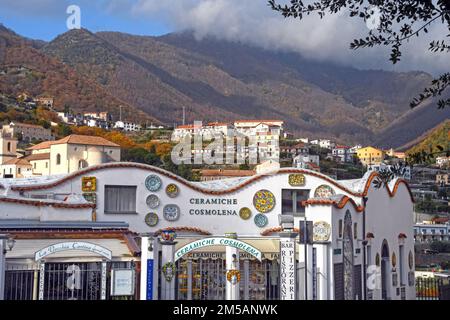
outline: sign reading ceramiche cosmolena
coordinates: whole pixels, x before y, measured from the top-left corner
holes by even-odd
[[[51,254],[63,251],[75,250],[79,250],[91,252],[105,257],[111,261],[112,256],[112,252],[108,249],[92,243],[84,242],[63,242],[61,243],[54,244],[40,250],[35,253],[35,260],[37,261]]]
[[[237,199],[215,198],[191,198],[189,201],[190,204],[196,206],[196,208],[190,209],[189,212],[190,215],[206,215],[221,216],[238,215],[238,209],[237,205],[238,205]],[[208,206],[205,208],[198,208],[198,206]],[[234,209],[229,206],[236,206],[236,209]],[[227,209],[223,209],[223,205],[227,207]],[[213,207],[216,205],[217,207]]]
[[[257,259],[261,261],[262,257],[262,253],[256,248],[246,243],[239,240],[229,238],[221,237],[213,237],[209,238],[205,238],[187,244],[175,252],[175,261],[194,250],[209,246],[228,246],[236,248],[253,256]]]

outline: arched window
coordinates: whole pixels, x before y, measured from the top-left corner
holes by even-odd
[[[8,142],[7,145],[7,151],[10,152],[11,152],[11,142]]]
[[[390,294],[389,290],[390,286],[390,256],[389,247],[386,239],[384,239],[382,243],[381,256],[381,278],[382,300],[386,300],[390,299]]]
[[[59,165],[61,164],[61,155],[59,154],[57,154],[56,159],[56,164]]]
[[[79,160],[78,170],[79,169],[87,168],[88,166],[88,164],[86,160]]]

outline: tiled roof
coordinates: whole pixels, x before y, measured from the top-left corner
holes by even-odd
[[[26,158],[15,158],[10,160],[3,164],[6,165],[31,165],[27,160]]]
[[[92,145],[107,146],[116,147],[120,147],[119,145],[112,142],[101,137],[95,136],[77,135],[73,134],[59,140],[53,141],[46,141],[36,145],[27,150],[33,150],[48,149],[51,145],[62,144],[75,144]]]
[[[26,150],[34,150],[49,149],[51,145],[55,143],[57,141],[44,141],[29,148]]]
[[[23,127],[36,128],[45,129],[45,128],[39,125],[38,125],[23,123],[12,122],[11,124],[15,126]]]
[[[228,123],[220,122],[210,122],[212,123],[208,123],[207,126],[228,126]]]
[[[77,135],[73,134],[66,137],[56,141],[55,142],[54,144],[77,144],[96,145],[103,146],[120,147],[119,145],[103,138],[101,137],[95,136]]]
[[[37,154],[32,154],[26,157],[27,160],[30,161],[45,160],[49,160],[50,158],[50,153],[39,153]]]
[[[246,123],[244,122],[251,123],[259,123],[276,122],[284,122],[281,120],[238,120],[234,121],[236,123],[241,122]]]

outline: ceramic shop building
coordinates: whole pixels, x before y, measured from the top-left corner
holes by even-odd
[[[117,223],[127,225],[127,230],[120,230],[125,236],[116,236],[124,246],[109,261],[117,260],[136,263],[135,297],[143,299],[313,299],[322,300],[355,299],[415,299],[414,266],[413,201],[408,185],[404,180],[396,179],[378,190],[372,183],[378,173],[368,174],[361,179],[337,181],[317,172],[302,169],[284,168],[270,174],[205,182],[190,182],[156,167],[133,163],[110,163],[84,169],[69,175],[30,180],[2,180],[3,194],[0,198],[0,221],[20,220],[24,223],[61,224],[70,229],[73,224],[82,223],[96,232],[88,241],[85,234],[79,234],[77,239],[87,242],[94,242],[106,250],[117,249],[118,243],[97,242],[116,229]],[[30,260],[29,252],[37,252],[49,245],[57,245],[68,240],[50,236],[52,241],[27,243],[28,253],[13,255],[13,251],[6,254],[6,263],[38,263],[40,259]],[[60,252],[53,262],[66,263],[67,254]],[[97,254],[91,260],[101,264],[105,257]],[[95,228],[95,224],[103,224],[103,230]],[[16,225],[15,233],[20,233],[21,227]]]

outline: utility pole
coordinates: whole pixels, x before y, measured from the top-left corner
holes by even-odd
[[[185,111],[185,106],[183,106],[183,112],[182,125],[185,125],[186,114]]]

